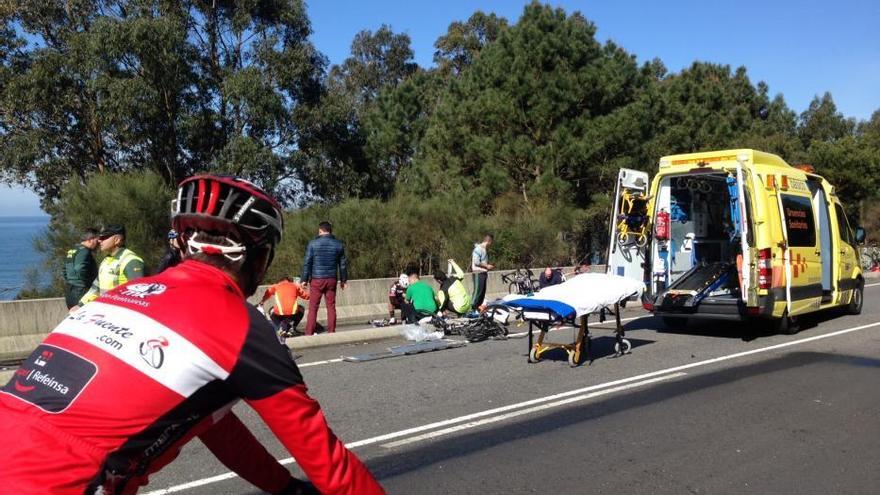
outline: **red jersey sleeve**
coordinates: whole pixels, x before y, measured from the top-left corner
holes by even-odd
[[[293,456],[314,485],[324,494],[354,494],[363,495],[384,494],[382,488],[363,464],[334,434],[329,427],[318,403],[308,395],[300,373],[287,347],[281,344],[268,322],[251,307],[250,312],[250,328],[236,364],[227,380],[236,390],[238,395],[249,403]]]
[[[250,405],[257,411],[276,436],[293,456],[314,485],[325,495],[376,495],[385,493],[383,489],[364,465],[334,434],[329,427],[318,403],[308,395],[305,385],[299,385],[284,390],[267,398],[249,401]]]
[[[273,493],[279,493],[287,486],[291,479],[291,475],[263,446],[253,435],[234,413],[230,412],[209,429],[199,435],[200,439],[225,466],[264,492]]]

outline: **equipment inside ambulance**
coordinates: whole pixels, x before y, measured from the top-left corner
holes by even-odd
[[[796,333],[796,316],[826,308],[844,306],[853,314],[861,311],[864,284],[855,246],[865,237],[861,227],[854,234],[832,185],[807,166],[791,167],[776,155],[745,149],[668,156],[661,159],[657,175],[650,181],[646,172],[624,169],[619,172],[614,212],[620,212],[623,203],[632,196],[648,198],[648,241],[623,243],[619,222],[611,222],[608,272],[640,280],[647,286],[642,301],[645,308],[662,317],[666,326],[679,327],[696,318],[735,320],[763,319],[772,321],[780,332]]]

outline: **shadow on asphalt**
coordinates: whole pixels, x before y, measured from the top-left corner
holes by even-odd
[[[422,469],[427,466],[485,450],[509,442],[519,441],[617,413],[670,400],[705,389],[756,377],[822,363],[829,363],[863,367],[880,368],[880,360],[860,357],[811,352],[795,352],[775,359],[694,376],[656,385],[634,392],[619,395],[597,402],[586,402],[579,406],[570,406],[563,410],[487,429],[451,436],[441,440],[422,443],[420,447],[404,448],[385,455],[370,458],[369,467],[378,479],[386,479]]]
[[[753,321],[739,322],[703,319],[695,319],[682,328],[667,327],[659,317],[647,317],[634,321],[628,322],[624,327],[625,331],[652,330],[662,333],[733,339],[740,339],[747,342],[775,335],[769,321]],[[825,322],[837,319],[845,315],[838,307],[800,316],[798,320],[801,332],[815,328]]]
[[[617,340],[612,336],[605,335],[596,337],[594,333],[591,345],[589,358],[594,361],[595,360],[608,357],[613,357],[616,353],[614,347]],[[541,355],[541,361],[561,361],[568,362],[568,355],[563,349],[556,349],[547,352]],[[626,336],[626,339],[630,341],[633,350],[643,346],[655,343],[653,340],[636,339]],[[552,339],[548,338],[545,342],[569,343],[571,342],[554,335]],[[586,366],[588,357],[585,355],[582,366]],[[620,356],[625,358],[627,356]]]

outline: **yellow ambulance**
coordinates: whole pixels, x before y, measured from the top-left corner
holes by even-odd
[[[619,172],[610,232],[607,272],[638,279],[647,285],[642,305],[662,318],[667,327],[681,327],[691,319],[770,320],[781,333],[796,333],[798,316],[838,306],[856,315],[862,311],[864,280],[856,248],[866,237],[863,228],[852,229],[832,185],[807,166],[791,166],[776,155],[749,149],[739,149],[665,156],[660,160],[658,172],[651,181],[646,172],[624,169]]]

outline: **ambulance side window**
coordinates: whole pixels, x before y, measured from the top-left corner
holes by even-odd
[[[787,232],[788,236],[789,246],[794,247],[814,247],[816,244],[816,236],[812,203],[809,198],[782,194],[782,202]]]
[[[854,236],[849,226],[844,210],[839,204],[835,204],[836,215],[841,239],[852,246],[854,245]]]

